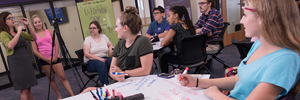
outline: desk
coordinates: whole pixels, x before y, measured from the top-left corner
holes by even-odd
[[[150,76],[135,77],[131,77],[127,79],[123,82],[118,82],[110,85],[105,88],[110,89],[114,89],[119,92],[122,93],[123,97],[124,97],[139,93],[143,93],[145,97],[145,100],[211,100],[211,98],[207,97],[204,93],[205,89],[184,87],[180,85],[179,81],[177,80],[177,76],[174,77],[170,79],[166,79],[158,77],[155,75],[148,75]],[[85,93],[77,95],[63,99],[64,100],[94,100],[90,92]],[[193,76],[199,78],[203,79],[207,79],[211,76],[207,74],[208,75],[193,74]],[[96,93],[95,89],[93,92]]]
[[[157,51],[161,49],[162,48],[164,47],[161,47],[161,44],[160,46],[161,42],[154,42],[152,43],[153,47],[153,51]]]

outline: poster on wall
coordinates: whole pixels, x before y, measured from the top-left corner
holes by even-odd
[[[111,0],[96,0],[92,1],[89,1],[77,3],[77,7],[79,14],[84,37],[86,37],[90,36],[89,27],[89,23],[93,21],[98,21],[100,24],[102,29],[102,33],[100,34],[105,34],[109,39],[112,43],[114,45],[118,42],[117,33],[113,30],[115,30],[115,19]]]
[[[167,13],[171,7],[176,6],[185,6],[189,14],[190,19],[192,19],[191,9],[190,0],[164,0],[164,4],[166,17],[167,17]]]

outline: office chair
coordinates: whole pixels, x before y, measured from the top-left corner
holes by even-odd
[[[83,49],[82,49],[75,51],[75,52],[78,57],[80,61],[80,65],[82,66],[82,72],[83,72],[85,76],[87,76],[89,80],[88,80],[80,90],[81,92],[84,88],[85,89],[86,86],[91,80],[96,83],[97,86],[103,86],[99,84],[98,85],[99,78],[95,81],[94,79],[96,75],[97,77],[98,73],[99,72],[90,72],[86,71],[87,63],[84,63],[83,56],[84,58],[84,54]]]
[[[243,58],[247,57],[247,55],[253,44],[253,42],[239,42],[235,39],[232,39],[232,43],[236,46],[238,50],[240,55],[240,59],[245,59]]]
[[[207,33],[203,34],[184,38],[180,43],[182,47],[178,48],[177,55],[179,56],[180,60],[178,67],[180,70],[181,68],[182,70],[181,65],[194,65],[190,68],[196,68],[196,71],[193,73],[198,73],[202,68],[206,68],[204,69],[215,78],[215,77],[212,72],[208,69],[204,62],[205,62],[207,57],[206,46]],[[171,64],[174,70],[175,69],[174,65]]]
[[[210,51],[207,52],[207,54],[212,56],[212,58],[223,64],[224,69],[225,68],[229,68],[229,64],[228,66],[223,60],[216,56],[219,54],[220,54],[224,47],[223,38],[224,35],[227,28],[230,24],[229,22],[224,22],[224,28],[223,26],[222,31],[220,35],[219,34],[220,38],[218,39],[211,39],[207,41],[212,42],[217,42],[219,46],[220,47],[216,50]]]

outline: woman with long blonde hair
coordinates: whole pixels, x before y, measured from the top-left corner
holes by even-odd
[[[52,45],[52,41],[53,31],[44,28],[43,23],[39,16],[36,14],[31,17],[34,28],[35,36],[36,34],[37,40],[32,42],[31,41],[32,47],[32,49],[34,53],[39,59],[38,58],[39,64],[39,66],[41,66],[48,78],[49,80],[50,76],[50,69],[51,57]],[[66,79],[63,66],[58,55],[59,51],[59,48],[58,43],[55,38],[55,42],[54,44],[55,46],[53,52],[53,59],[52,61],[53,69],[51,72],[51,78],[50,85],[54,91],[57,95],[57,98],[60,99],[62,98],[61,94],[59,92],[58,87],[55,81],[54,72],[55,72],[58,78],[62,83],[65,88],[69,94],[69,95],[73,96],[74,95],[70,85],[67,79]]]
[[[238,75],[231,77],[212,79],[197,79],[189,75],[183,74],[178,76],[183,78],[180,82],[182,86],[206,88],[205,94],[213,99],[242,99],[240,100],[251,99],[258,100],[277,99],[289,93],[298,93],[299,89],[298,80],[299,80],[300,60],[299,53],[300,55],[300,17],[295,0],[245,0],[244,13],[241,23],[244,24],[246,35],[246,37],[258,37],[258,38],[253,45],[246,58],[241,61],[238,70]],[[226,96],[219,91],[222,90],[232,90],[230,95]]]

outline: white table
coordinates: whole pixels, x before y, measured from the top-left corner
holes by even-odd
[[[153,42],[152,44],[154,52],[155,51],[156,51],[162,48],[160,44],[162,43],[160,42]]]
[[[118,82],[110,85],[105,88],[110,89],[108,90],[114,89],[119,92],[122,93],[123,97],[129,96],[134,94],[143,93],[145,97],[145,100],[211,100],[211,98],[207,97],[204,93],[205,89],[184,87],[180,85],[179,81],[177,80],[177,76],[174,76],[176,77],[170,79],[166,79],[158,77],[155,75],[148,75],[150,76],[135,77],[131,77],[127,79],[123,82]],[[85,93],[77,95],[63,99],[64,100],[94,100],[90,92]],[[193,76],[198,78],[207,79],[211,76],[207,74],[206,75],[194,74]],[[96,93],[95,89],[93,92]]]

